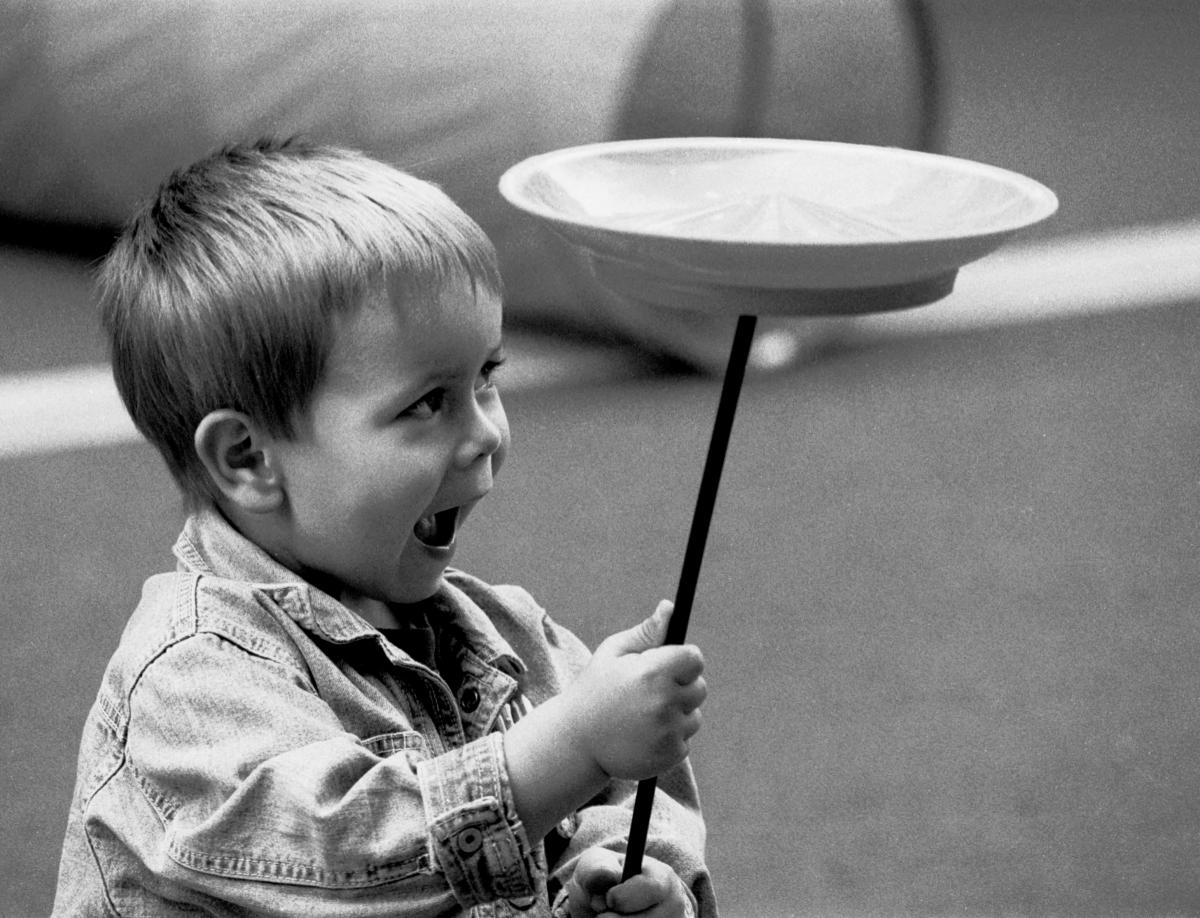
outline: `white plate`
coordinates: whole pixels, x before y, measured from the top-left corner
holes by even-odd
[[[569,148],[529,158],[509,169],[500,180],[500,193],[515,206],[540,219],[588,255],[600,282],[623,296],[653,304],[718,312],[796,314],[836,314],[880,311],[931,302],[950,292],[958,268],[991,252],[1011,234],[1051,215],[1057,208],[1057,197],[1042,184],[1008,170],[961,159],[890,148],[814,141],[728,138],[676,138],[605,143]]]

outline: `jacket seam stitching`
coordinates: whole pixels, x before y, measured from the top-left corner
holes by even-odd
[[[288,885],[296,885],[330,889],[347,888],[365,888],[387,885],[430,870],[431,864],[427,853],[374,865],[358,870],[336,870],[297,861],[267,858],[234,852],[215,854],[200,851],[167,838],[167,852],[171,858],[185,868],[211,875],[251,879]],[[262,870],[214,866],[211,861],[237,862],[266,869]],[[360,873],[367,875],[360,879],[350,879]],[[295,874],[309,874],[312,879],[300,877]],[[284,871],[294,875],[283,876]]]
[[[115,780],[121,769],[128,766],[128,762],[123,752],[122,755],[106,777],[96,787],[88,797],[86,802],[81,804],[80,811],[81,831],[101,882],[100,885],[106,910],[110,914],[119,918],[122,914],[112,899],[102,860],[95,848],[91,831],[88,829],[86,816],[88,809],[95,798],[105,787]]]

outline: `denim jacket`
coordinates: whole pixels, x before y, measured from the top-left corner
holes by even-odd
[[[461,572],[448,571],[435,600],[437,617],[456,626],[452,672],[436,672],[417,662],[344,604],[302,581],[210,511],[189,518],[176,545],[177,571],[148,579],[85,724],[59,875],[54,915],[264,915],[545,916],[566,914],[563,887],[578,854],[591,845],[624,846],[634,785],[616,781],[541,842],[528,838],[513,806],[503,750],[503,731],[523,709],[557,694],[589,658],[587,649],[517,587],[491,587]],[[703,918],[717,914],[703,855],[704,829],[690,768],[685,764],[660,777],[647,853],[674,866],[694,896]]]

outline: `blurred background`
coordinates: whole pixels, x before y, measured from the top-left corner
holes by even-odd
[[[690,632],[707,653],[711,693],[694,756],[710,823],[709,854],[726,916],[1200,915],[1200,651],[1199,596],[1200,194],[1195,152],[1200,146],[1200,6],[1188,0],[564,0],[412,0],[10,1],[0,9],[0,583],[1,848],[0,913],[46,915],[51,903],[81,724],[143,579],[165,566],[182,517],[159,458],[134,436],[112,392],[90,301],[89,270],[134,204],[172,170],[234,137],[299,133],[359,147],[439,182],[494,235],[506,267],[512,363],[504,383],[515,446],[498,487],[465,532],[459,563],[487,579],[525,584],[557,618],[593,644],[674,592],[730,334],[725,323],[666,313],[651,321],[598,290],[574,254],[503,204],[496,178],[524,156],[577,143],[656,135],[761,135],[886,144],[962,156],[1027,173],[1059,194],[1060,214],[963,273],[952,297],[924,311],[845,322],[766,322],[741,404]]]

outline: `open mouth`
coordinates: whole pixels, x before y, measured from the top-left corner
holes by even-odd
[[[433,548],[448,548],[454,543],[460,508],[454,507],[419,518],[413,529],[415,538],[423,545]]]

